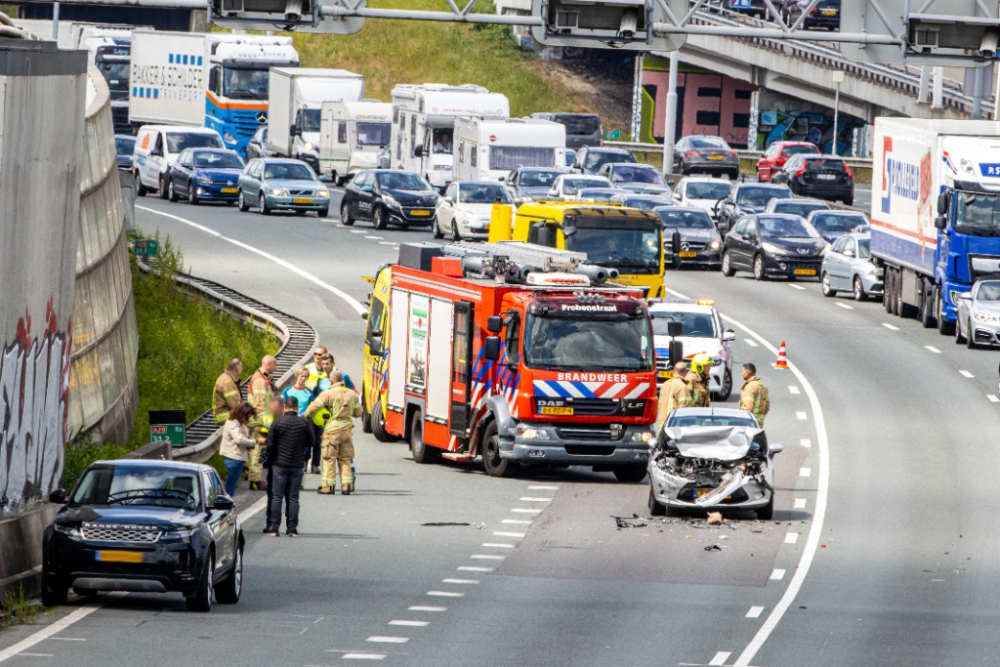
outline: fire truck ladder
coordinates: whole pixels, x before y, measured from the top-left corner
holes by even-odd
[[[541,245],[517,242],[481,243],[460,242],[443,246],[442,250],[445,256],[462,258],[464,272],[489,277],[501,278],[507,282],[525,282],[528,272],[556,272],[577,273],[587,276],[593,284],[600,285],[610,278],[617,278],[617,270],[587,264],[587,253],[556,249]]]

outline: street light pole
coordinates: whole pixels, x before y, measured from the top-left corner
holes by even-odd
[[[675,139],[677,100],[677,85],[678,51],[673,51],[670,55],[670,67],[666,105],[664,135],[664,145],[662,172],[664,176],[672,173]]]
[[[840,86],[844,79],[844,71],[834,71],[832,74],[836,89],[835,90],[834,113],[832,138],[831,147],[831,154],[837,155],[837,140],[839,117],[839,102]]]

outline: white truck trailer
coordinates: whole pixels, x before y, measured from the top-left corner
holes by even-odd
[[[509,102],[505,95],[491,92],[485,88],[469,84],[450,86],[446,84],[424,84],[420,85],[400,84],[392,90],[393,118],[391,164],[398,168],[417,172],[435,187],[443,190],[452,180],[453,150],[453,134],[456,117],[472,117],[500,119],[509,117]]]
[[[978,276],[1000,272],[1000,123],[994,121],[931,119],[877,118],[875,124],[871,216],[871,253],[884,270],[885,291],[884,304],[888,313],[906,317],[919,317],[926,328],[936,326],[942,334],[954,333],[958,298],[969,291]]]
[[[223,139],[225,146],[243,155],[250,140],[261,125],[268,121],[268,70],[273,66],[297,67],[299,59],[290,37],[220,33],[189,33],[134,30],[131,53],[132,72],[129,105],[130,120],[134,124],[159,124],[205,126],[216,130]]]
[[[455,123],[454,139],[455,143],[452,168],[452,180],[459,181],[500,180],[519,166],[553,167],[565,165],[566,129],[564,125],[552,121],[532,118],[506,119],[500,120],[473,118],[458,118]]]
[[[330,174],[339,186],[359,171],[377,167],[380,153],[389,146],[391,134],[392,104],[365,100],[358,102],[324,102],[321,111],[320,164],[324,174]]]
[[[321,109],[324,102],[347,101],[358,101],[364,98],[366,78],[362,75],[340,69],[300,68],[273,68],[270,72],[270,111],[267,136],[268,148],[280,155],[300,159],[310,165],[317,174],[323,173],[320,159]]]
[[[71,25],[71,48],[88,51],[89,62],[99,70],[107,83],[109,90],[114,128],[116,133],[131,133],[132,129],[129,118],[130,66],[131,42],[133,26],[77,23]]]

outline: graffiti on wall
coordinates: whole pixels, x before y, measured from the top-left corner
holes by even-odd
[[[45,496],[61,481],[64,462],[65,425],[67,416],[71,351],[69,332],[58,332],[56,315],[50,299],[46,309],[45,328],[40,335],[33,332],[32,318],[28,312],[18,320],[14,341],[0,349],[0,465],[0,504],[4,513]]]
[[[830,144],[833,134],[833,112],[798,111],[794,110],[782,111],[775,110],[761,112],[761,130],[759,134],[761,143],[765,148],[777,141],[805,141],[815,144],[824,152],[830,152]],[[863,126],[863,121],[841,113],[838,118],[838,134],[837,153],[843,155],[851,145],[851,140],[855,128]]]

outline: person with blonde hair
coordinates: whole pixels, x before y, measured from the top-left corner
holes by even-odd
[[[224,458],[227,474],[225,487],[227,495],[232,497],[242,476],[245,467],[249,461],[248,451],[256,446],[257,442],[251,437],[247,425],[254,413],[253,407],[249,403],[241,402],[229,412],[229,416],[223,427],[223,433],[220,448],[220,454]]]

